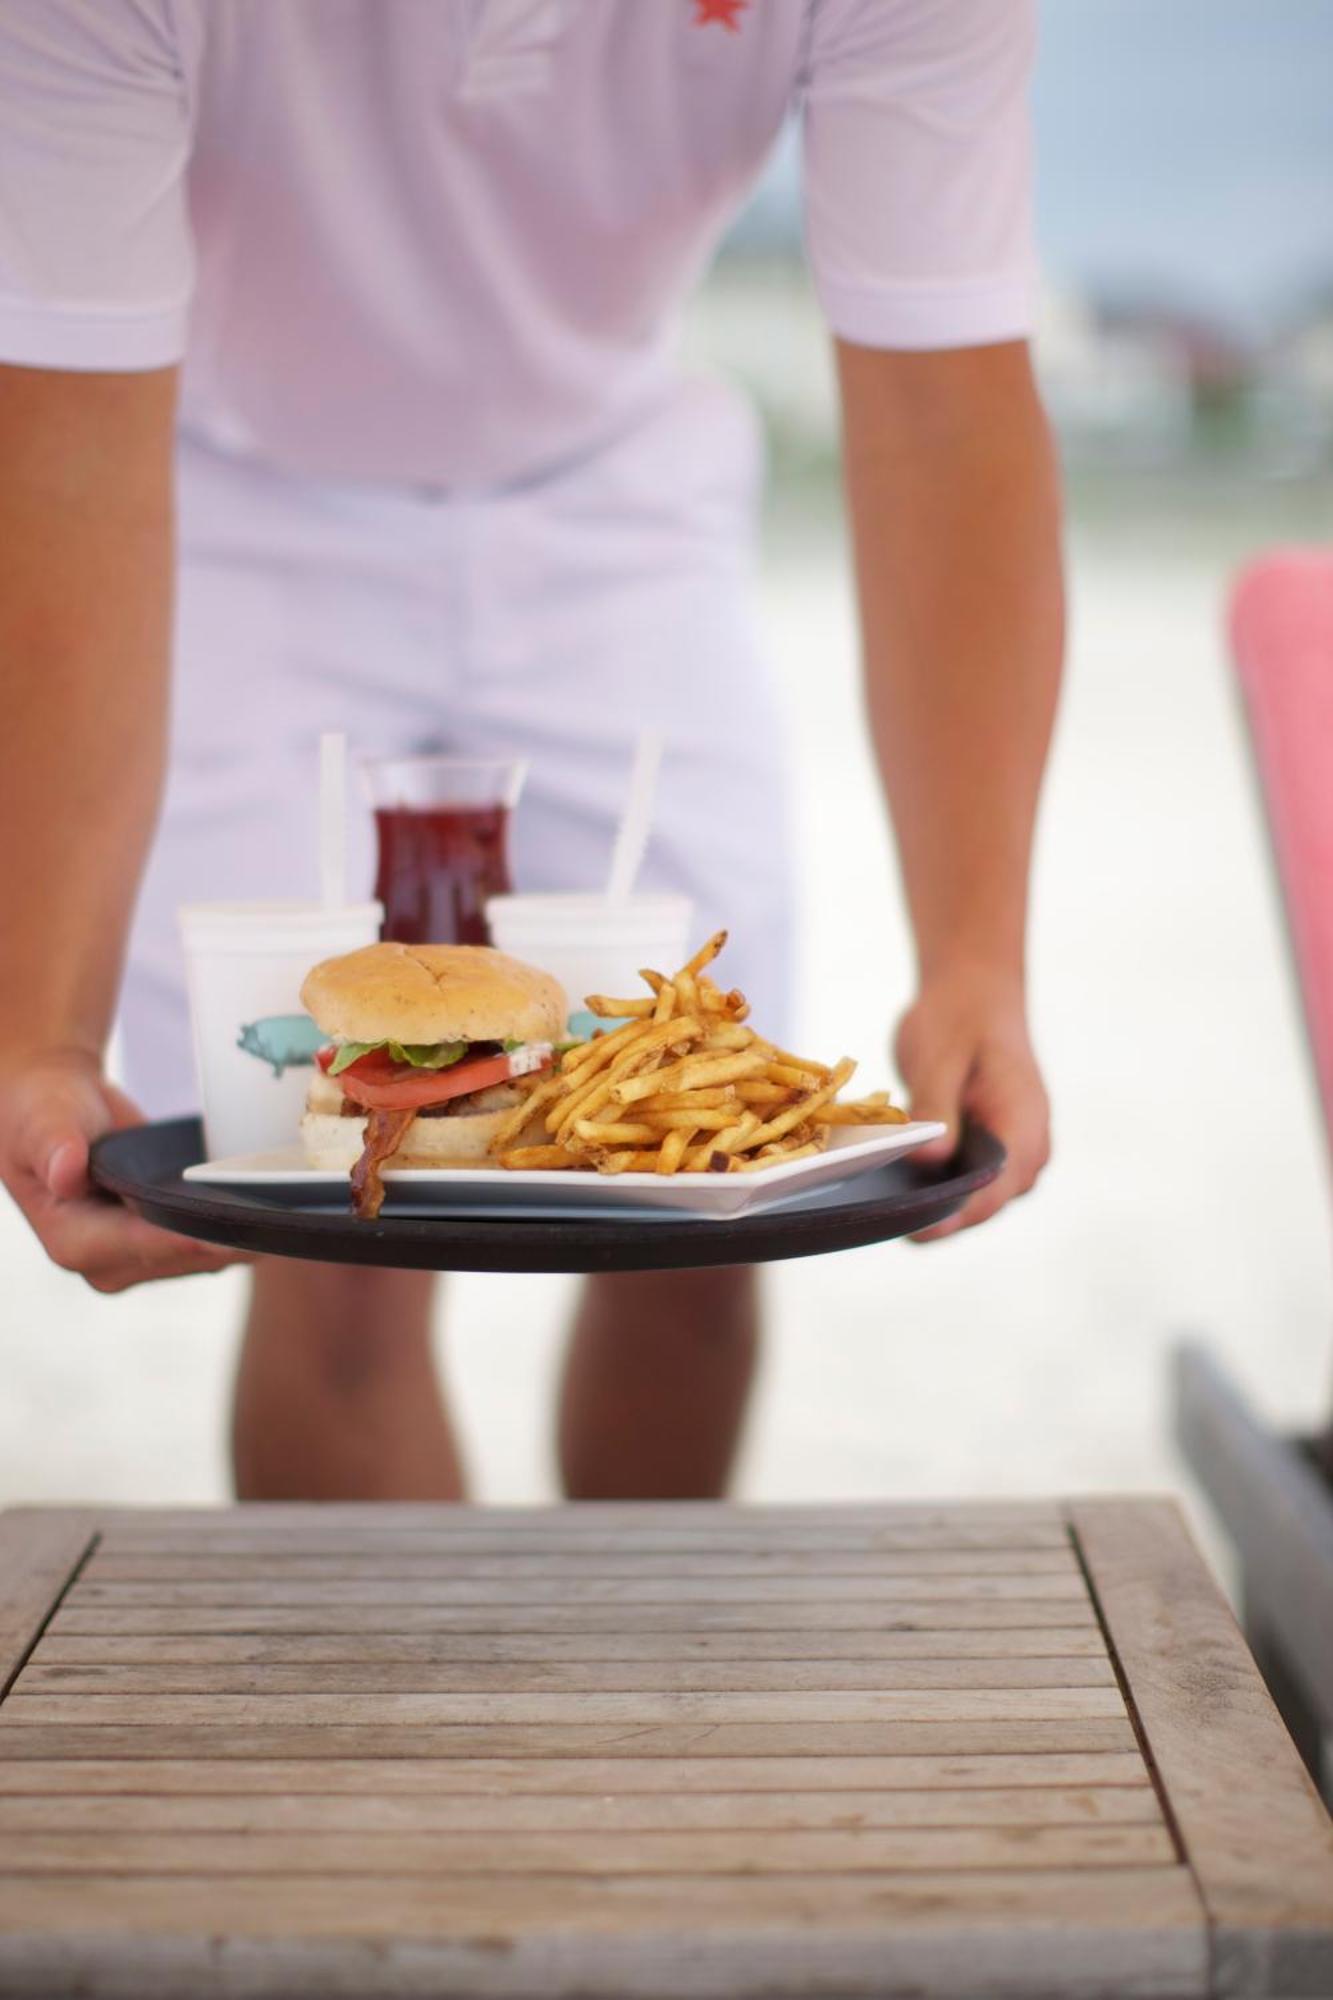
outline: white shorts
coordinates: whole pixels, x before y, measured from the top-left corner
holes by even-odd
[[[699,937],[725,922],[732,934],[724,968],[774,1034],[785,1034],[789,989],[789,877],[780,733],[754,615],[754,543],[760,458],[751,414],[714,385],[688,385],[650,422],[577,467],[532,487],[475,497],[312,482],[183,444],[179,480],[180,551],[171,765],[164,811],[134,923],[119,1022],[126,1087],[150,1116],[167,1116],[196,1105],[176,911],[186,901],[315,895],[317,738],[322,729],[345,729],[355,752],[393,754],[429,750],[530,759],[530,777],[514,821],[511,860],[516,887],[535,890],[593,889],[603,882],[637,731],[659,726],[667,739],[656,822],[640,886],[683,891],[695,898]],[[370,810],[352,813],[352,887],[368,894],[374,871]]]

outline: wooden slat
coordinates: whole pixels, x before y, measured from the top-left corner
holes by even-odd
[[[35,1658],[45,1665],[284,1665],[418,1662],[435,1666],[475,1664],[486,1669],[524,1664],[550,1666],[581,1662],[671,1666],[819,1662],[842,1665],[873,1662],[947,1661],[1079,1660],[1109,1668],[1104,1640],[1098,1626],[935,1630],[751,1632],[736,1634],[619,1632],[526,1634],[389,1633],[364,1629],[344,1634],[116,1634],[70,1632],[58,1619],[44,1635]]]
[[[637,1832],[524,1834],[517,1831],[419,1834],[118,1833],[112,1841],[99,1834],[26,1832],[0,1841],[0,1869],[23,1876],[75,1873],[291,1876],[446,1874],[457,1878],[503,1875],[637,1876],[699,1872],[712,1877],[886,1871],[1104,1869],[1167,1866],[1177,1860],[1171,1836],[1162,1826],[1070,1825],[1055,1827],[912,1828],[800,1833]]]
[[[217,1532],[238,1531],[238,1511],[247,1528],[263,1535],[280,1528],[335,1534],[388,1528],[398,1536],[422,1530],[437,1534],[456,1530],[518,1538],[533,1533],[557,1539],[571,1530],[633,1536],[683,1531],[745,1530],[779,1541],[789,1529],[805,1533],[854,1529],[887,1533],[900,1526],[916,1531],[973,1527],[994,1532],[997,1528],[1042,1527],[1068,1538],[1064,1505],[1050,1500],[883,1501],[818,1503],[740,1503],[728,1501],[588,1501],[555,1505],[490,1505],[434,1503],[251,1502],[243,1510],[215,1508],[117,1508],[104,1529],[121,1544],[141,1534],[151,1538],[193,1532],[207,1541]]]
[[[28,1758],[307,1758],[450,1758],[789,1757],[813,1758],[931,1754],[951,1757],[1019,1753],[1133,1752],[1137,1740],[1128,1720],[885,1721],[871,1724],[719,1722],[443,1725],[429,1727],[391,1726],[192,1724],[162,1721],[154,1725],[5,1724],[9,1703],[0,1709],[0,1756],[11,1761]]]
[[[1150,1779],[1136,1746],[1124,1751],[842,1756],[719,1756],[475,1758],[466,1756],[386,1759],[309,1757],[289,1761],[231,1755],[189,1759],[112,1757],[101,1760],[64,1756],[0,1761],[0,1796],[71,1793],[323,1795],[460,1795],[473,1799],[503,1799],[513,1794],[607,1795],[802,1792],[825,1790],[880,1793],[927,1788],[940,1790],[1149,1788]]]
[[[1170,1502],[1087,1502],[1075,1503],[1070,1513],[1098,1600],[1213,1925],[1216,1990],[1224,1995],[1333,1993],[1333,1827],[1269,1698],[1237,1627]]]
[[[1189,2000],[1206,1992],[1200,1909],[1186,1870],[1171,1868],[1079,1872],[734,1878],[344,1878],[67,1877],[0,1882],[0,1994],[115,1994],[115,2000],[195,2000],[311,2000],[337,1992],[367,2000],[402,1994],[593,2000],[725,2000],[744,1993],[793,2000],[817,1990],[832,1994],[928,1994],[939,2000],[1025,2000],[1056,1994],[1068,2000]],[[105,1983],[109,1962],[119,1969],[115,1986]]]
[[[197,1604],[110,1606],[72,1602],[58,1613],[50,1629],[64,1633],[379,1633],[619,1633],[629,1625],[639,1634],[774,1632],[783,1635],[803,1631],[921,1631],[1062,1628],[1080,1624],[1096,1632],[1095,1612],[1085,1593],[1082,1598],[1036,1599],[1025,1597],[991,1601],[911,1598],[874,1608],[859,1599],[842,1601],[636,1605],[631,1621],[616,1604],[423,1605],[415,1601],[389,1607],[360,1604],[324,1604],[313,1607],[276,1604],[215,1605]]]
[[[108,1517],[101,1546],[113,1557],[186,1557],[198,1553],[244,1556],[382,1552],[418,1556],[543,1556],[558,1553],[623,1554],[629,1546],[653,1554],[747,1555],[756,1552],[819,1552],[864,1554],[927,1551],[1069,1551],[1069,1530],[1058,1522],[1016,1525],[984,1518],[942,1523],[901,1517],[893,1524],[812,1525],[803,1521],[767,1526],[762,1518],[738,1525],[674,1525],[615,1531],[564,1521],[555,1526],[513,1524],[502,1528],[461,1522],[428,1525],[391,1521],[379,1526],[252,1524],[236,1510],[217,1513],[209,1525],[190,1530],[124,1530],[115,1514]]]
[[[268,1550],[242,1555],[219,1554],[211,1549],[177,1556],[97,1555],[87,1569],[83,1588],[129,1583],[151,1586],[216,1582],[234,1586],[319,1582],[409,1585],[400,1594],[407,1599],[420,1584],[490,1583],[522,1597],[530,1580],[561,1586],[606,1583],[609,1596],[620,1581],[650,1580],[657,1587],[714,1580],[791,1580],[800,1586],[787,1594],[802,1595],[809,1580],[824,1583],[851,1579],[850,1587],[835,1594],[856,1594],[866,1579],[893,1578],[1059,1577],[1078,1580],[1078,1568],[1071,1550],[937,1550],[884,1552],[756,1550],[737,1554],[640,1550],[637,1545],[614,1553],[474,1554],[329,1551],[283,1555]]]
[[[0,1700],[50,1616],[54,1605],[91,1547],[96,1533],[96,1517],[85,1510],[40,1510],[15,1509],[0,1513]]]
[[[1117,1787],[1062,1786],[943,1790],[565,1794],[510,1792],[496,1799],[461,1793],[383,1795],[364,1789],[349,1797],[303,1793],[211,1796],[202,1785],[193,1796],[27,1794],[0,1796],[0,1837],[37,1832],[118,1835],[123,1832],[334,1833],[528,1833],[745,1831],[786,1833],[874,1828],[975,1827],[1032,1827],[1163,1824],[1155,1792],[1144,1783]]]
[[[435,1695],[424,1694],[102,1695],[11,1695],[0,1713],[0,1725],[13,1732],[34,1725],[198,1725],[218,1728],[296,1725],[419,1727],[459,1725],[566,1725],[777,1724],[988,1723],[994,1721],[1120,1720],[1126,1713],[1118,1687],[1104,1688],[933,1689],[844,1693],[823,1691],[774,1694],[511,1694]]]
[[[15,1683],[14,1695],[145,1694],[253,1695],[363,1693],[577,1694],[636,1693],[890,1692],[918,1690],[1084,1688],[1117,1686],[1108,1659],[917,1660],[855,1663],[716,1661],[538,1664],[476,1663],[447,1666],[392,1662],[258,1666],[144,1664],[48,1665],[40,1652]]]
[[[803,1577],[799,1582],[777,1577],[653,1577],[603,1578],[543,1576],[510,1581],[497,1577],[457,1581],[441,1576],[416,1581],[324,1579],[286,1581],[280,1573],[252,1581],[101,1582],[79,1580],[68,1596],[72,1607],[246,1606],[329,1607],[344,1605],[518,1607],[525,1611],[551,1605],[573,1612],[597,1605],[668,1605],[676,1615],[681,1607],[712,1603],[726,1605],[798,1602],[809,1607],[821,1600],[855,1599],[862,1607],[899,1600],[978,1602],[1018,1599],[1080,1601],[1087,1595],[1081,1575],[1072,1567],[1067,1573],[1048,1575],[969,1574],[938,1576]]]

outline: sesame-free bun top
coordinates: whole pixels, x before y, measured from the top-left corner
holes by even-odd
[[[563,988],[549,975],[491,947],[380,942],[319,963],[308,973],[301,990],[301,1001],[321,1029],[333,1039],[370,1042],[391,1039],[410,1044],[431,1044],[453,1040],[544,1042],[557,1041],[564,1033],[568,1009]]]

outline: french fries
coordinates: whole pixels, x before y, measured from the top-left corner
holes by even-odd
[[[723,989],[707,972],[727,941],[720,930],[671,978],[649,967],[642,971],[647,997],[589,996],[584,1005],[600,1019],[620,1024],[564,1052],[556,1069],[536,1082],[502,1124],[490,1150],[503,1168],[581,1169],[607,1173],[750,1172],[824,1151],[833,1127],[902,1123],[906,1116],[883,1091],[858,1100],[841,1101],[839,1094],[856,1069],[848,1057],[831,1065],[788,1052],[745,1025],[751,1012],[744,993]]]
[[[611,1094],[617,1103],[628,1105],[661,1091],[684,1092],[693,1087],[716,1086],[755,1074],[764,1068],[764,1058],[757,1052],[725,1053],[710,1057],[707,1051],[698,1051],[681,1059],[659,1072],[627,1077],[613,1084]]]
[[[654,1171],[660,1175],[671,1175],[678,1171],[682,1160],[694,1135],[692,1128],[681,1126],[667,1132],[660,1147]]]

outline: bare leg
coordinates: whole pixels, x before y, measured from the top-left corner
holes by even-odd
[[[587,1281],[575,1322],[562,1385],[558,1422],[559,1460],[566,1490],[572,1498],[707,1498],[723,1494],[732,1467],[758,1351],[758,1287],[755,1272],[746,1266],[690,1271],[600,1275]]]
[[[273,1258],[258,1262],[235,1386],[232,1439],[236,1492],[241,1499],[457,1500],[464,1484],[458,1449],[433,1362],[430,1341],[432,1278],[430,1273],[307,1263]]]

